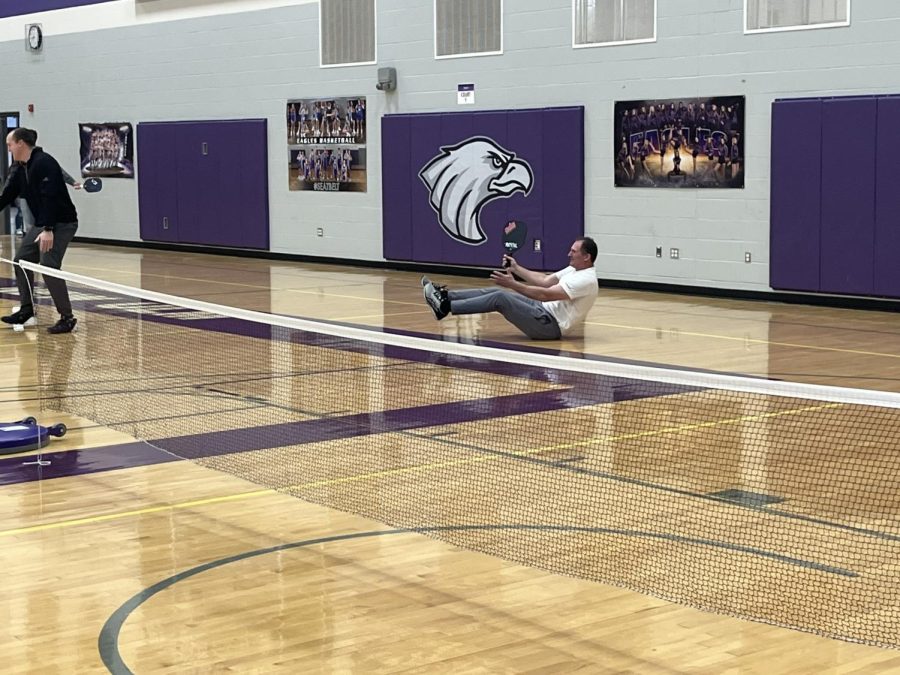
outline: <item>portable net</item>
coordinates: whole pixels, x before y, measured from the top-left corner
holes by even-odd
[[[43,408],[71,413],[128,433],[166,452],[313,502],[423,533],[457,545],[549,571],[617,585],[695,607],[860,642],[895,647],[900,643],[900,481],[897,477],[900,395],[531,354],[421,339],[238,310],[45,270],[68,279],[79,323],[77,334],[38,338]],[[47,298],[40,301],[41,324],[53,323]]]

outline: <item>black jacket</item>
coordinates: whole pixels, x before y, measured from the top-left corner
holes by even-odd
[[[70,223],[77,222],[77,211],[69,196],[60,166],[54,158],[36,145],[27,164],[13,163],[8,179],[0,195],[0,210],[12,204],[17,197],[25,198],[34,217],[36,226],[50,231],[54,230],[57,223]]]

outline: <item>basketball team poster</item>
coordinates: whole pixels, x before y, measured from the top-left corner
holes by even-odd
[[[286,122],[289,168],[289,190],[294,191],[310,190],[332,192],[367,192],[366,161],[366,102],[364,97],[344,97],[327,99],[289,99],[286,108]]]
[[[614,173],[616,187],[729,188],[744,188],[745,150],[744,124],[745,98],[741,96],[725,97],[666,99],[616,102],[614,110]]]
[[[80,167],[82,177],[93,177],[112,178],[117,177],[134,178],[133,147],[133,131],[131,123],[80,123],[79,127],[80,143]]]

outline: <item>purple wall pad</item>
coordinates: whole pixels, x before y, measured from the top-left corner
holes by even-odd
[[[113,1],[111,0],[27,0],[27,3],[22,0],[0,0],[0,18],[24,15],[25,14],[98,4]]]
[[[584,234],[584,108],[567,109],[547,109],[542,116],[543,132],[542,136],[543,164],[546,168],[543,195],[543,209],[545,219],[543,249],[545,270],[558,270],[568,266],[568,252],[574,239]]]
[[[497,267],[503,254],[502,231],[508,220],[523,221],[528,228],[528,240],[518,256],[526,268],[555,270],[565,266],[569,244],[584,232],[583,107],[567,108],[389,115],[382,117],[383,225],[383,252],[386,259],[487,267]],[[541,252],[534,251],[534,239],[542,240]]]
[[[900,95],[777,100],[773,105],[772,151],[770,283],[772,288],[882,297],[900,297],[900,268],[895,263],[900,250],[900,233],[895,226],[900,216],[900,193],[893,184],[892,166],[900,150],[900,136],[895,132],[900,120]],[[818,250],[817,268],[811,257]]]
[[[821,196],[821,127],[822,103],[820,99],[798,100],[776,101],[772,108],[770,227],[770,284],[772,288],[805,291],[819,291]]]
[[[382,143],[382,201],[385,214],[390,211],[391,217],[384,216],[384,222],[391,222],[394,230],[400,233],[412,232],[411,193],[413,183],[405,179],[404,162],[408,162],[411,155],[411,125],[404,118],[397,116],[382,116],[382,135],[391,137],[390,145]],[[413,260],[412,241],[410,236],[383,236],[383,254],[385,258],[397,260]]]
[[[822,187],[820,291],[832,293],[870,295],[874,288],[875,180],[876,123],[877,101],[874,97],[825,99],[822,110]]]
[[[875,186],[876,199],[875,208],[874,294],[882,296],[900,297],[900,228],[900,190],[897,185],[896,170],[897,159],[900,155],[900,96],[878,98],[877,145],[876,155]]]
[[[266,119],[140,123],[138,127],[138,172],[142,239],[204,245],[269,250],[267,123]],[[205,185],[242,185],[242,190],[208,190]],[[169,215],[170,228],[164,231],[161,224],[163,215]],[[233,161],[235,156],[242,157],[240,162]]]
[[[175,147],[175,136],[173,128],[165,124],[139,123],[137,127],[137,173],[139,204],[140,238],[144,240],[176,243],[180,241],[178,235],[178,173],[176,163],[172,162],[171,153],[160,152],[160,148]]]

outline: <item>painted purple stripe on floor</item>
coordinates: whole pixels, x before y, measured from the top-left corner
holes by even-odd
[[[513,362],[497,362],[376,344],[225,318],[202,318],[202,314],[130,299],[125,302],[118,296],[95,290],[91,299],[75,299],[77,308],[154,323],[167,324],[270,340],[279,340],[326,348],[546,382],[569,387],[548,391],[319,419],[309,421],[160,439],[150,442],[182,457],[192,458],[392,432],[487,419],[688,392],[693,388],[521,365]],[[22,457],[9,465],[9,483],[116,469],[172,461],[176,459],[144,442],[81,452],[57,453],[57,468],[22,467]],[[146,306],[155,308],[153,312],[134,312]],[[0,485],[6,472],[0,463]],[[97,295],[108,296],[109,300],[96,300]]]
[[[439,404],[265,426],[153,440],[152,443],[181,457],[192,459],[254,450],[312,443],[460,423],[569,408],[572,402],[567,391],[547,391],[444,404]]]
[[[43,458],[51,461],[49,468],[32,465],[35,456],[0,458],[0,485],[11,484],[144,466],[186,459],[194,459],[231,453],[357,437],[512,416],[680,393],[687,389],[637,381],[620,381],[616,384],[583,382],[572,388],[429,405],[266,426],[254,427],[137,442],[76,451],[44,453]]]
[[[35,456],[8,457],[0,459],[0,485],[6,485],[152,465],[174,461],[291,445],[298,445],[375,434],[394,432],[555,410],[662,395],[658,389],[649,392],[644,382],[630,382],[617,387],[567,389],[457,402],[325,418],[310,421],[240,429],[122,444],[75,451],[43,453],[42,458],[51,462],[50,466],[40,467],[28,463],[35,461]]]
[[[624,401],[683,392],[690,390],[657,384],[651,390],[646,383],[634,381],[613,387],[597,387],[589,386],[420,406],[296,422],[153,440],[152,443],[181,457],[193,459],[210,456],[318,442],[484,420],[494,420],[506,417]]]
[[[32,463],[38,458],[34,455],[0,458],[0,485],[8,485],[78,475],[83,475],[170,462],[179,461],[178,458],[145,442],[133,442],[122,444],[74,451],[56,452],[46,452],[40,455],[41,459],[51,462],[48,466],[38,466]]]

